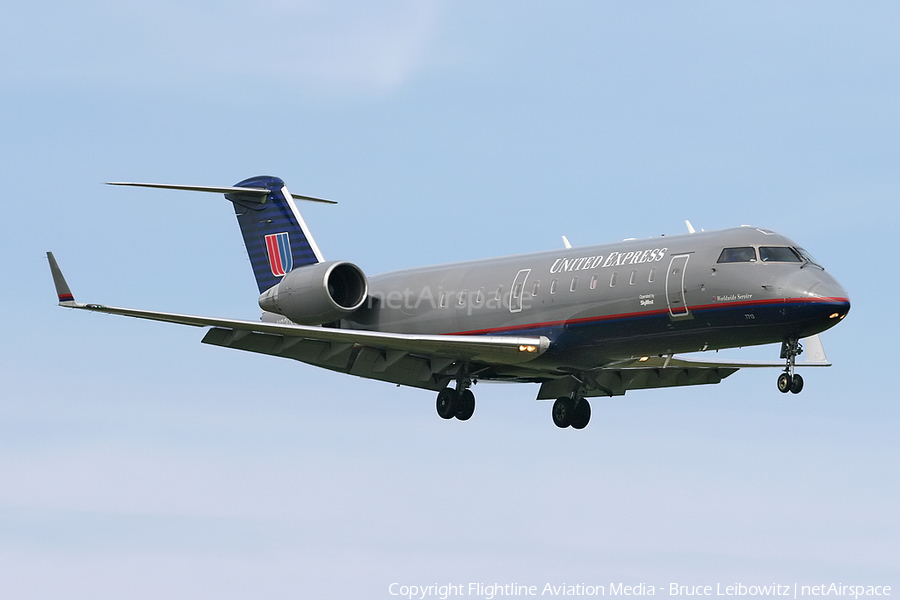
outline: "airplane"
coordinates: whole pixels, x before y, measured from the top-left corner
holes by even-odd
[[[402,270],[369,277],[355,264],[341,260],[325,260],[294,200],[332,202],[318,198],[291,194],[279,177],[257,176],[228,187],[119,182],[115,185],[222,193],[233,205],[259,289],[260,321],[249,321],[187,315],[76,302],[51,251],[47,253],[60,306],[208,328],[202,343],[293,359],[334,371],[437,392],[436,410],[443,419],[469,420],[476,409],[472,386],[481,381],[539,383],[537,400],[553,400],[552,419],[557,427],[583,429],[591,418],[590,397],[622,395],[631,390],[717,383],[743,367],[780,367],[776,388],[783,393],[799,393],[804,385],[797,366],[830,366],[818,335],[844,319],[851,307],[847,291],[806,250],[777,232],[749,226],[697,233],[688,221],[689,233],[575,248],[564,238],[565,248],[536,253]],[[719,360],[681,355],[780,342],[780,362]],[[806,346],[807,360],[796,361]]]

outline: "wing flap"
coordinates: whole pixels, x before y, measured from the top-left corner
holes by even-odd
[[[620,396],[631,390],[694,385],[715,384],[739,370],[735,367],[721,367],[673,366],[664,368],[660,366],[633,368],[604,368],[584,374],[583,378],[566,377],[543,382],[537,396],[537,400],[555,399],[562,396],[568,396],[577,390],[583,384],[581,389],[586,397],[609,396]]]
[[[449,374],[434,370],[435,366],[429,358],[414,355],[404,351],[386,350],[371,347],[296,338],[289,338],[267,333],[250,333],[246,335],[234,335],[241,332],[220,328],[211,328],[203,339],[202,343],[292,359],[324,368],[368,378],[420,388],[438,390],[445,386]],[[450,359],[441,359],[446,369],[455,363]]]

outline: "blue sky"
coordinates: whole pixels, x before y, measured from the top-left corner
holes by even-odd
[[[12,598],[389,598],[388,585],[457,582],[688,584],[849,583],[900,587],[900,448],[893,364],[898,329],[889,309],[899,290],[893,271],[900,185],[900,9],[892,3],[687,3],[259,2],[9,3],[0,7],[4,119],[0,120],[0,171],[5,181],[6,215],[1,221],[6,342],[0,346],[0,595]],[[44,253],[53,249],[79,301],[249,319],[258,317],[255,285],[230,206],[218,196],[106,187],[110,179],[228,185],[259,173],[283,176],[293,192],[336,199],[340,205],[300,207],[327,259],[350,259],[369,272],[555,248],[565,234],[575,245],[683,232],[685,219],[706,230],[751,223],[781,231],[806,247],[842,282],[854,302],[849,318],[822,337],[833,368],[807,373],[804,393],[786,398],[775,390],[775,371],[736,374],[715,387],[638,392],[593,403],[593,420],[585,431],[557,430],[532,386],[479,385],[477,414],[466,424],[437,418],[432,394],[320,371],[298,363],[201,345],[197,329],[57,309]],[[746,350],[745,357],[778,358],[772,347]]]

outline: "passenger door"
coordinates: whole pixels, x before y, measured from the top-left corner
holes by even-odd
[[[525,284],[530,273],[531,269],[522,269],[517,274],[513,281],[510,293],[509,307],[510,313],[516,313],[521,312],[523,305],[523,299]]]
[[[685,279],[686,267],[690,257],[689,253],[673,256],[667,271],[666,280],[666,295],[669,312],[672,318],[685,317],[690,315],[685,298]]]

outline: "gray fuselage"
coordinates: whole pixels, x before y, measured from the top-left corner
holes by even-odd
[[[850,308],[847,294],[837,281],[788,238],[764,229],[741,227],[726,230],[644,239],[398,271],[369,278],[368,302],[341,326],[345,327],[402,333],[545,335],[551,340],[552,348],[535,362],[546,366],[556,364],[587,370],[623,358],[770,343],[812,335],[833,326]],[[734,249],[728,261],[722,262],[724,249]]]

